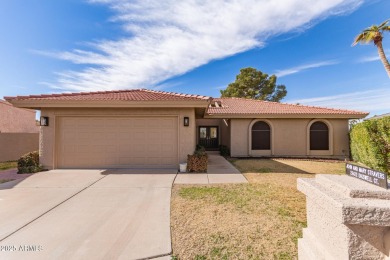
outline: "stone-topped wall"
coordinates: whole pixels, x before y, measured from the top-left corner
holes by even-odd
[[[390,259],[390,191],[361,181],[352,177],[346,176],[318,174],[315,179],[298,179],[298,189],[306,195],[307,203],[307,221],[308,227],[303,230],[303,238],[298,240],[298,249],[299,259]]]

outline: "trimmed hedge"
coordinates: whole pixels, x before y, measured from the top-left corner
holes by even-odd
[[[21,156],[17,163],[18,169],[18,173],[34,173],[38,172],[42,170],[42,168],[39,164],[39,153],[38,151],[34,151]]]
[[[351,145],[351,154],[354,161],[360,162],[376,170],[390,173],[390,117],[384,117],[384,118],[368,120],[352,126],[350,133]]]

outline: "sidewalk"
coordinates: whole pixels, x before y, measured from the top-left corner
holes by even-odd
[[[218,154],[214,153],[208,153],[209,156],[208,169],[207,173],[179,173],[176,178],[174,184],[211,184],[234,183],[248,183],[245,177],[231,164],[223,157]]]

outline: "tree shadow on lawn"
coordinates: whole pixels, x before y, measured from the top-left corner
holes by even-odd
[[[285,160],[285,162],[282,160],[266,159],[233,159],[232,157],[231,162],[243,173],[280,173],[303,174],[307,174],[311,175],[319,173],[325,173],[329,172],[326,163],[322,162],[318,162],[299,160]],[[330,170],[334,172],[334,169]]]

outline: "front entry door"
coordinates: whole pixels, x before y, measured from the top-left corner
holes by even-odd
[[[216,126],[200,126],[199,129],[199,145],[203,146],[207,149],[211,150],[214,149],[218,149],[219,145],[218,139],[218,127]]]

